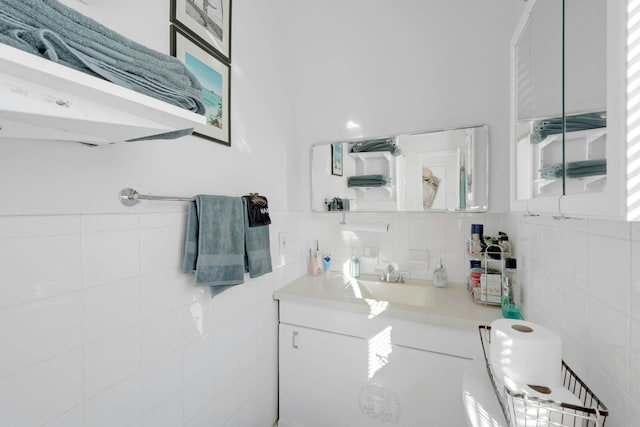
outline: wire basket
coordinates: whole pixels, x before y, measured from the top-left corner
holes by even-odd
[[[505,417],[510,427],[604,427],[608,414],[608,409],[563,360],[561,370],[563,382],[563,386],[578,398],[582,405],[574,405],[569,403],[543,399],[520,392],[516,392],[504,386],[503,393],[499,392],[490,362],[488,343],[489,345],[491,326],[479,326],[479,332],[486,365],[489,377]]]

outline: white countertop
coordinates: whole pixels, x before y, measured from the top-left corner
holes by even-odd
[[[389,316],[401,319],[466,329],[477,329],[478,325],[487,324],[503,316],[499,307],[474,303],[464,284],[451,284],[444,288],[438,288],[428,281],[407,280],[405,284],[379,282],[376,278],[362,277],[358,280],[339,273],[325,273],[317,276],[305,275],[298,278],[274,293],[274,298],[283,301],[292,301],[353,311],[370,311],[379,310],[382,302],[383,310],[375,315]]]

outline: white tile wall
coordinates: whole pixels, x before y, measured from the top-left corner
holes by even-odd
[[[361,273],[366,274],[375,274],[374,269],[391,261],[398,264],[400,271],[409,271],[411,277],[423,280],[430,280],[441,256],[442,257],[451,282],[465,283],[469,264],[469,257],[466,251],[467,240],[470,236],[471,224],[476,223],[484,224],[484,235],[496,235],[500,229],[500,216],[485,214],[396,213],[382,214],[360,213],[353,212],[347,215],[347,226],[340,225],[343,216],[324,213],[313,214],[313,231],[304,251],[308,254],[309,247],[315,249],[315,240],[319,240],[320,252],[332,254],[332,271],[342,271],[348,267],[352,252],[367,248],[376,248],[379,254],[373,258],[361,258]],[[349,230],[348,223],[369,224],[390,223],[389,233]]]
[[[625,427],[637,424],[640,405],[640,389],[637,385],[640,381],[640,327],[638,322],[640,313],[640,223],[599,220],[555,220],[549,217],[525,217],[505,214],[502,225],[513,235],[518,261],[519,278],[523,288],[525,315],[527,319],[544,324],[560,333],[563,339],[563,358],[609,407],[611,414],[606,426]]]
[[[271,427],[277,418],[277,307],[272,297],[273,290],[305,272],[303,245],[309,239],[298,234],[308,217],[303,213],[272,212],[271,239],[277,241],[277,231],[286,230],[289,244],[280,258],[277,242],[273,250],[275,272],[256,279],[246,278],[246,282],[211,299],[209,288],[195,288],[191,277],[180,272],[184,213],[103,215],[15,216],[0,217],[0,405],[0,425],[62,427],[157,427],[231,425]]]

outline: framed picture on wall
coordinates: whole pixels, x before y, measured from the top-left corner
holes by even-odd
[[[225,62],[215,55],[214,51],[199,43],[188,35],[172,25],[171,30],[171,55],[183,62],[186,66],[198,79],[202,86],[202,96],[205,107],[206,124],[195,128],[193,134],[197,136],[230,146],[231,142],[230,135],[230,66]]]
[[[224,57],[228,63],[231,59],[231,0],[171,0],[171,13],[170,20],[184,32],[204,44],[212,47],[216,50]]]
[[[331,144],[331,155],[332,175],[343,176],[343,158],[342,143],[336,144]]]

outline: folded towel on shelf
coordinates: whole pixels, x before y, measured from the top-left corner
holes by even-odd
[[[564,169],[562,163],[553,164],[540,169],[541,176],[548,179],[559,178],[563,177],[563,170],[566,170],[565,174],[567,178],[578,178],[597,175],[606,175],[606,159],[595,159],[593,160],[589,160],[569,162]]]
[[[249,219],[250,199],[243,197],[242,202],[243,206],[245,254],[244,262],[245,266],[245,271],[249,273],[250,279],[261,276],[272,271],[272,265],[270,252],[269,225],[250,226]]]
[[[563,163],[557,163],[550,165],[544,167],[539,170],[540,173],[543,178],[551,179],[560,178],[563,176]]]
[[[607,170],[606,165],[606,159],[595,159],[591,160],[587,160],[581,161],[569,162],[566,167],[566,176],[569,178],[578,178],[590,176],[601,175],[606,175]]]
[[[0,42],[104,79],[116,84],[198,113],[204,114],[205,108],[202,102],[201,85],[196,77],[178,59],[150,49],[123,36],[55,0],[2,0],[2,6],[0,10]]]
[[[536,144],[544,140],[547,136],[555,134],[560,134],[566,125],[566,132],[572,132],[606,127],[606,114],[602,113],[588,113],[572,116],[568,116],[564,119],[561,117],[535,121],[532,126],[531,143]]]
[[[217,294],[230,287],[244,282],[245,262],[245,228],[244,223],[245,213],[241,197],[199,195],[189,204],[183,263],[183,273],[195,272],[195,286],[210,286],[213,295]]]
[[[371,140],[355,143],[351,148],[351,152],[355,153],[360,152],[378,152],[387,151],[391,153],[392,155],[397,156],[401,154],[401,150],[395,143],[393,138],[385,138],[383,139]]]
[[[348,187],[381,187],[389,184],[391,180],[390,177],[382,175],[360,175],[358,176],[352,176],[348,178]]]

